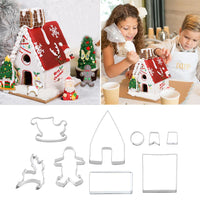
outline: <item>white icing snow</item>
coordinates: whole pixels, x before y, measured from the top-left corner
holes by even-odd
[[[50,45],[50,41],[49,41],[45,32],[42,27],[41,30],[43,34],[45,41],[47,44],[48,45]]]
[[[36,10],[37,14],[37,17],[38,23],[42,23],[41,22],[40,10]]]

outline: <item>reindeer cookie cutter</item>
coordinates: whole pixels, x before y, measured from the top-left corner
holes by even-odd
[[[16,185],[16,189],[24,185],[24,184],[31,183],[37,183],[36,190],[39,190],[43,185],[45,181],[44,176],[44,165],[42,160],[40,161],[39,159],[36,155],[32,154],[31,156],[30,163],[31,161],[31,166],[33,169],[34,170],[30,170],[24,169],[24,170],[22,174],[23,177],[21,181]],[[40,167],[40,170],[38,170],[38,167]]]
[[[74,186],[78,186],[82,184],[83,182],[83,180],[80,175],[77,174],[78,169],[78,165],[84,165],[85,163],[86,162],[82,159],[84,158],[78,157],[77,158],[76,153],[73,147],[66,147],[63,153],[62,157],[55,159],[54,165],[61,168],[61,175],[57,177],[56,184],[57,185],[61,187],[65,187],[67,184],[67,183],[71,182]]]
[[[35,138],[37,141],[44,142],[61,142],[66,140],[67,138],[67,136],[65,134],[67,122],[63,120],[61,122],[56,124],[54,120],[54,117],[42,118],[36,117],[31,120],[31,125],[36,125],[39,132],[39,134],[37,134]]]

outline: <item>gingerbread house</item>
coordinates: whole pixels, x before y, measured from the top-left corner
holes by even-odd
[[[152,49],[144,49],[143,48],[142,53],[143,58],[138,61],[140,62],[137,62],[133,71],[133,76],[129,83],[128,94],[139,97],[150,99],[155,101],[159,99],[160,97],[160,92],[164,89],[168,89],[169,87],[169,81],[170,75],[168,70],[162,58],[158,57],[153,57],[153,54]]]
[[[41,9],[35,10],[27,9],[20,12],[20,24],[21,28],[18,34],[16,42],[10,57],[17,71],[18,77],[18,83],[22,85],[26,85],[39,86],[43,88],[59,88],[64,89],[64,81],[66,77],[70,75],[70,57],[65,53],[69,52],[69,47],[57,22],[53,21],[45,23],[43,12]]]

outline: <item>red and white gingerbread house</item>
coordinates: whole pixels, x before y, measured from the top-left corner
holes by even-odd
[[[152,50],[150,49],[146,49],[142,51],[148,52],[149,57],[148,55],[144,60],[144,58],[140,59],[138,63],[136,63],[133,73],[133,75],[132,79],[135,79],[135,82],[134,87],[129,87],[128,93],[133,96],[135,96],[149,99],[157,101],[160,97],[160,92],[164,89],[169,89],[169,81],[170,75],[168,70],[162,58],[158,57],[153,57]]]
[[[58,87],[62,87],[64,90],[64,81],[67,76],[70,75],[70,65],[69,47],[57,22],[56,21],[52,21],[44,24],[42,27],[30,28],[27,26],[22,26],[19,33],[14,47],[11,55],[11,59],[18,73],[19,84],[36,86],[38,81],[43,88]]]

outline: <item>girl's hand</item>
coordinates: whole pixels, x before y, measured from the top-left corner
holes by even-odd
[[[165,48],[161,49],[157,48],[159,49],[155,49],[155,54],[160,57],[162,58],[166,65],[167,64],[171,61],[171,55],[169,50],[167,49],[163,49]]]
[[[134,64],[135,65],[139,60],[140,59],[138,54],[134,51],[131,51],[127,53],[127,58],[126,56],[127,61],[131,64],[130,65]]]
[[[133,78],[132,77],[133,70],[128,70],[127,72],[126,70],[125,76],[129,79]]]

